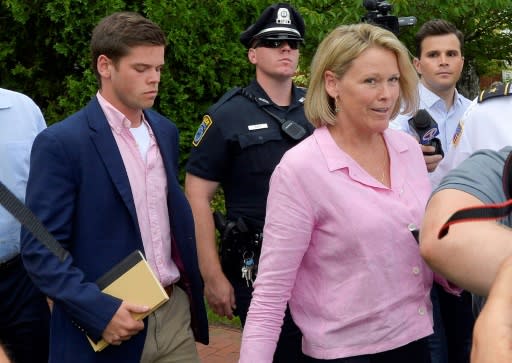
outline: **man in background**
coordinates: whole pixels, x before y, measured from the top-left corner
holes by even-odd
[[[456,84],[460,78],[464,63],[463,49],[464,45],[464,35],[452,24],[442,19],[436,19],[424,23],[415,36],[416,54],[413,63],[420,77],[419,89],[420,97],[420,109],[426,110],[437,124],[439,132],[437,136],[440,140],[444,154],[448,155],[452,147],[452,138],[455,133],[458,124],[471,101],[457,91]],[[441,155],[430,155],[425,157],[433,186],[437,185],[446,171],[442,172],[436,168],[442,158]],[[415,134],[409,123],[410,115],[400,115],[391,122],[391,127]],[[424,152],[435,152],[431,146],[422,146]]]
[[[23,266],[20,256],[20,223],[6,210],[0,206],[0,341],[16,363],[44,363],[48,361],[49,322],[50,312],[44,296],[34,285]],[[35,137],[47,126],[38,106],[26,95],[5,89],[0,89],[0,181],[21,200],[25,200],[26,187],[29,174],[29,163],[31,147]]]

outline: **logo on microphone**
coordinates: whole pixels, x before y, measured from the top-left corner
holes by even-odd
[[[439,133],[438,128],[432,128],[423,134],[422,139],[423,142],[428,142],[436,137]]]

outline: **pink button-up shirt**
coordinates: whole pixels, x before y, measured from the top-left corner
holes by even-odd
[[[330,359],[368,354],[394,349],[432,333],[432,307],[429,295],[434,275],[421,258],[418,245],[408,228],[409,224],[420,225],[431,189],[424,160],[417,142],[410,136],[394,130],[385,130],[384,135],[391,163],[391,188],[386,187],[372,177],[347,154],[338,147],[326,127],[321,127],[311,136],[286,153],[272,176],[268,200],[262,252],[252,301],[243,333],[240,362],[271,362],[288,299],[293,319],[303,333],[303,350],[306,355],[319,359]]]
[[[180,275],[176,265],[171,258],[171,236],[169,216],[167,201],[167,181],[165,167],[154,135],[147,121],[143,121],[149,132],[150,142],[145,161],[142,156],[136,141],[130,131],[131,123],[124,115],[106,100],[98,91],[97,96],[100,105],[111,127],[115,140],[120,151],[129,180],[146,257],[149,264],[164,287],[178,280]]]

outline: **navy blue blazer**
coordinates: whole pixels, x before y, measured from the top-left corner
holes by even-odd
[[[66,363],[93,362],[139,362],[146,334],[146,329],[119,346],[111,346],[98,353],[94,352],[86,339],[84,332],[95,338],[99,337],[121,304],[120,300],[100,292],[94,281],[114,265],[136,249],[144,250],[129,181],[122,159],[110,127],[95,96],[85,108],[40,133],[34,141],[31,157],[31,165],[26,197],[26,203],[61,244],[71,253],[63,263],[43,245],[25,230],[22,231],[21,245],[23,261],[30,276],[37,286],[55,302],[51,325],[50,362]],[[208,328],[197,258],[192,212],[178,181],[178,131],[174,124],[156,112],[147,109],[145,115],[155,135],[166,169],[168,188],[167,198],[172,237],[172,256],[181,272],[180,286],[188,293],[191,302],[192,326],[197,341],[208,344]]]

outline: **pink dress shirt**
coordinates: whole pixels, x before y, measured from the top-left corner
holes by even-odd
[[[131,123],[123,114],[107,101],[98,92],[97,97],[100,105],[107,118],[123,160],[130,184],[143,243],[146,258],[153,271],[159,279],[163,286],[167,286],[177,281],[180,277],[179,270],[171,258],[171,236],[167,198],[167,181],[165,167],[154,135],[147,121],[143,120],[149,131],[150,142],[145,161],[142,156],[136,141],[130,130]]]
[[[431,189],[424,160],[417,142],[405,133],[388,129],[384,133],[391,164],[391,188],[386,187],[371,176],[335,144],[327,128],[321,126],[311,136],[286,153],[272,175],[268,200],[262,252],[252,300],[243,334],[240,362],[271,363],[288,299],[293,319],[303,333],[303,350],[306,355],[319,359],[333,359],[387,351],[432,334],[432,307],[429,295],[434,275],[421,258],[418,245],[408,228],[408,224],[420,225]]]

